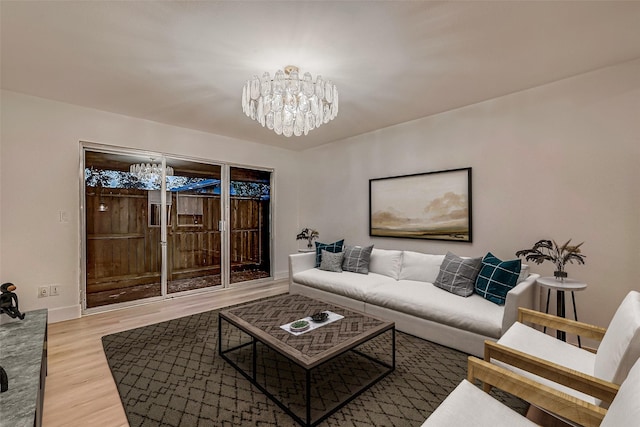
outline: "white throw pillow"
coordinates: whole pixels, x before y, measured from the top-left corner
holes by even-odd
[[[400,280],[410,280],[434,283],[439,273],[441,265],[444,259],[445,255],[438,255],[426,254],[409,251],[404,251],[402,257],[402,267],[399,275]]]
[[[402,259],[402,251],[398,250],[387,250],[374,248],[370,257],[369,272],[384,275],[392,278],[398,280],[399,277]]]

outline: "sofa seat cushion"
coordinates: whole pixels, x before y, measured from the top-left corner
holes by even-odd
[[[499,306],[475,294],[466,298],[458,296],[436,287],[430,283],[407,280],[401,280],[390,285],[372,287],[368,290],[366,302],[411,315],[490,337],[499,338],[501,334],[504,306]]]
[[[340,273],[325,271],[314,268],[297,273],[293,275],[293,281],[297,283],[321,290],[341,295],[361,301],[365,301],[365,296],[369,294],[373,288],[386,284],[386,286],[393,287],[397,282],[393,279],[389,277],[375,273],[363,274],[344,271]]]

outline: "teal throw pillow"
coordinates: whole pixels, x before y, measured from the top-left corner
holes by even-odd
[[[342,252],[343,247],[344,243],[344,239],[335,242],[330,244],[321,243],[319,242],[315,242],[316,250],[316,259],[315,268],[320,267],[322,258],[322,250],[329,252],[335,253]]]
[[[475,292],[486,299],[499,305],[505,304],[507,294],[511,289],[515,287],[521,268],[521,259],[505,261],[499,259],[489,252],[482,260],[482,266],[475,282]]]

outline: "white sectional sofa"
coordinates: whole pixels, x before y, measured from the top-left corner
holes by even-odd
[[[315,252],[289,255],[290,293],[304,295],[394,321],[398,330],[453,348],[482,357],[484,340],[498,340],[502,335],[517,319],[517,307],[537,309],[539,305],[539,295],[535,285],[538,274],[529,274],[528,266],[523,265],[517,285],[508,292],[505,305],[498,305],[476,294],[466,297],[455,295],[433,285],[445,255],[431,255],[408,251],[372,249],[368,275],[344,271],[340,273],[321,270],[315,267]]]

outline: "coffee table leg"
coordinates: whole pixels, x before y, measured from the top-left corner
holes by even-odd
[[[257,348],[256,339],[252,337],[252,350],[253,354],[252,363],[252,369],[254,383],[256,381],[257,373],[256,374],[257,368]]]
[[[311,426],[311,395],[310,397],[311,389],[311,371],[310,369],[306,369],[306,422],[307,426]]]
[[[396,366],[396,331],[394,326],[392,329],[392,370],[395,370]]]
[[[223,354],[222,349],[222,322],[223,320],[220,316],[218,319],[218,354],[221,355]]]

